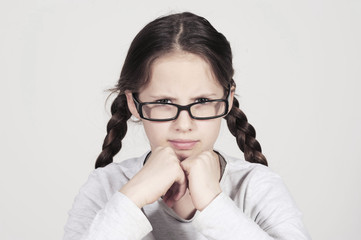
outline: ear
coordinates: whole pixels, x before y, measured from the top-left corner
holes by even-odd
[[[130,111],[133,116],[139,119],[141,119],[135,105],[133,98],[132,92],[131,92],[127,90],[126,89],[125,94],[127,100],[127,104]]]
[[[230,112],[233,106],[233,101],[235,93],[235,88],[233,85],[230,90],[229,100],[228,103],[229,101],[229,106],[228,113]]]

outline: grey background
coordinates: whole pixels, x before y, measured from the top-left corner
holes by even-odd
[[[345,0],[283,1],[248,0],[234,1],[111,1],[89,0],[69,1],[1,0],[0,5],[0,80],[0,105],[1,109],[0,142],[1,151],[0,182],[0,239],[60,239],[73,199],[93,168],[94,162],[100,151],[109,115],[106,90],[115,84],[131,40],[144,25],[160,15],[187,10],[204,16],[229,39],[234,52],[235,79],[238,85],[237,92],[242,108],[257,131],[257,135],[272,169],[282,176],[304,216],[304,221],[313,239],[360,239],[361,233],[360,143],[361,137],[360,86],[361,68],[360,1]],[[141,126],[132,123],[130,133],[125,137],[123,150],[117,155],[115,161],[142,154],[148,148],[146,138]],[[232,156],[242,155],[224,125],[216,147]]]

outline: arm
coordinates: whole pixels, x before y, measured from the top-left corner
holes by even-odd
[[[72,209],[69,213],[69,218],[65,228],[64,240],[79,239],[87,240],[94,239],[99,239],[103,240],[112,239],[141,239],[153,229],[148,220],[141,210],[143,206],[153,203],[162,196],[165,202],[169,205],[183,196],[186,190],[186,180],[177,158],[173,150],[169,148],[156,148],[145,164],[130,180],[124,175],[122,171],[116,171],[108,166],[103,169],[95,170],[81,190],[75,201]]]
[[[217,196],[196,218],[194,223],[196,228],[209,239],[229,239],[256,240],[260,239],[297,240],[305,240],[310,238],[302,223],[301,215],[288,192],[281,179],[277,175],[272,173],[267,168],[260,168],[242,180],[241,186],[238,190],[233,200],[223,192]]]
[[[146,217],[138,207],[130,200],[120,192],[111,193],[107,186],[103,186],[100,182],[104,181],[104,176],[98,176],[99,171],[95,171],[89,178],[87,182],[81,189],[75,200],[72,208],[69,212],[69,217],[65,227],[64,240],[81,240],[99,239],[103,240],[112,239],[141,239],[149,233],[152,229],[151,225]]]

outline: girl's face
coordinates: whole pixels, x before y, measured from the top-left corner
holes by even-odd
[[[169,102],[181,105],[187,105],[201,99],[220,99],[224,98],[224,89],[218,82],[212,72],[209,64],[197,55],[183,52],[177,52],[165,55],[155,60],[152,65],[151,74],[148,84],[139,91],[138,98],[140,102],[154,102],[158,101],[165,102]],[[222,118],[211,119],[207,120],[196,120],[191,118],[187,111],[181,111],[177,119],[175,120],[159,122],[144,120],[142,121],[152,150],[159,146],[168,147],[172,147],[180,160],[199,153],[206,150],[212,150],[219,133]],[[136,109],[130,92],[126,93],[129,109],[134,116],[140,118]],[[233,99],[233,92],[230,98]],[[230,110],[232,106],[230,101]]]

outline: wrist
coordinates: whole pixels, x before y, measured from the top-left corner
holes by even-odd
[[[217,196],[223,191],[220,189],[213,191],[210,193],[204,196],[203,200],[201,204],[198,204],[197,210],[198,209],[199,211],[203,211]]]
[[[143,201],[140,195],[136,193],[139,191],[133,191],[135,190],[127,186],[127,184],[123,186],[119,191],[120,192],[130,199],[138,208],[141,208],[145,206],[146,204],[144,200]]]

